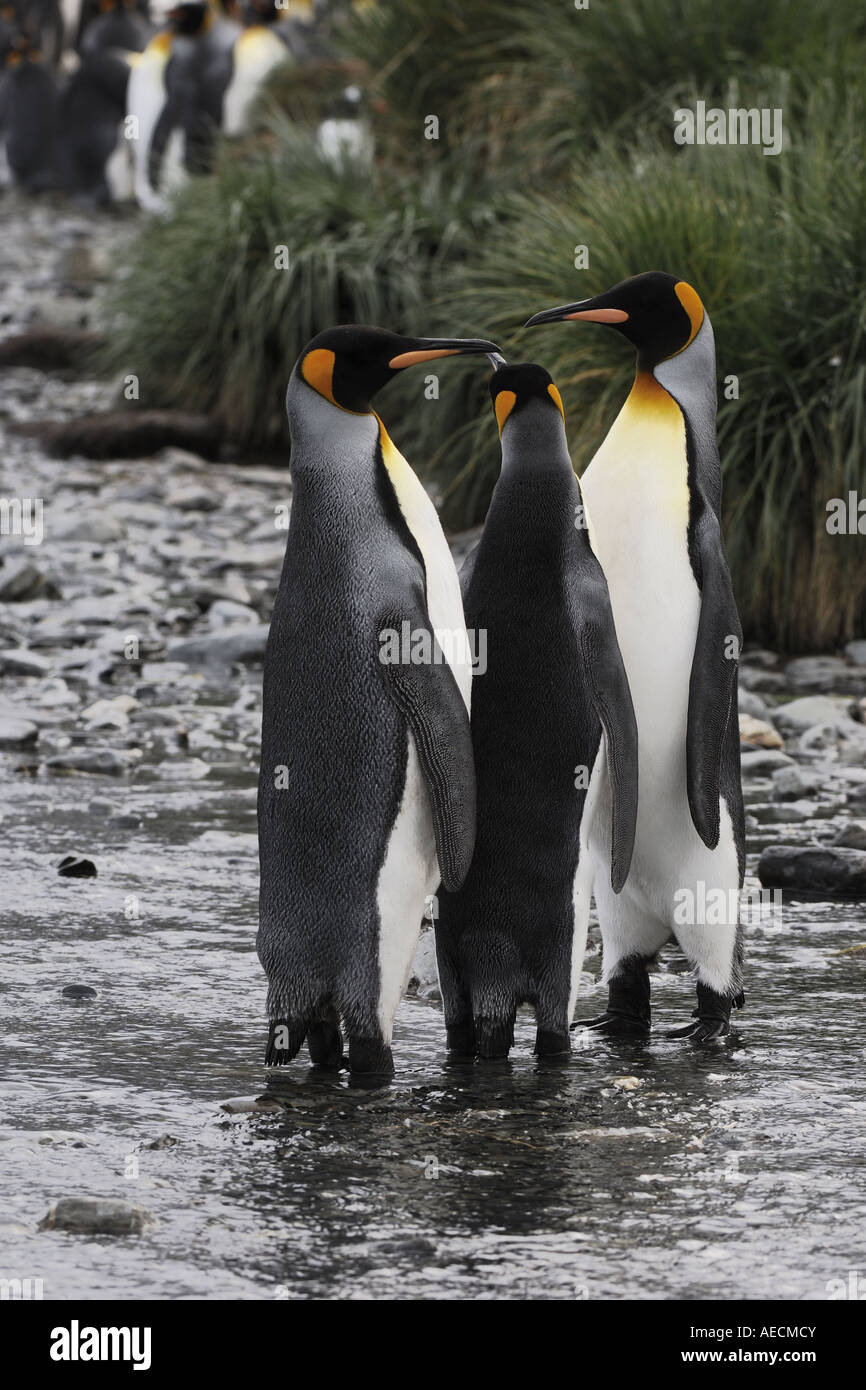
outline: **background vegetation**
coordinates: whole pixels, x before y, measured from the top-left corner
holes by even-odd
[[[171,220],[146,225],[128,274],[118,285],[110,366],[139,374],[143,400],[213,410],[231,436],[252,451],[282,443],[284,387],[293,361],[314,332],[337,321],[375,322],[409,332],[482,334],[496,338],[510,358],[540,360],[551,370],[564,396],[575,463],[580,472],[613,420],[634,369],[630,348],[609,331],[567,324],[520,332],[522,320],[540,307],[589,295],[640,269],[668,269],[695,284],[710,311],[717,339],[719,381],[736,374],[740,398],[720,401],[719,429],[725,477],[725,528],[738,597],[748,636],[778,648],[824,650],[866,632],[866,572],[862,538],[826,535],[826,502],[854,490],[866,497],[866,154],[866,17],[824,0],[593,0],[585,12],[555,0],[517,7],[507,0],[390,0],[350,15],[338,32],[339,62],[281,70],[270,83],[255,138],[222,149],[214,176],[195,180],[179,197]],[[423,378],[409,371],[382,396],[382,413],[407,456],[436,476],[446,523],[457,528],[482,520],[499,461],[495,431],[478,362],[441,370],[439,402],[423,402]],[[787,142],[783,155],[766,158],[758,147],[676,147],[672,111],[700,99],[709,104],[782,107]],[[361,86],[376,151],[373,165],[335,168],[316,149],[315,124],[349,79]],[[274,247],[289,246],[290,270],[274,271]],[[424,139],[424,120],[439,117],[439,140]],[[589,269],[574,269],[574,249],[589,247]]]

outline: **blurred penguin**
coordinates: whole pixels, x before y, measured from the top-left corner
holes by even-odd
[[[58,91],[56,76],[52,66],[45,58],[33,33],[16,30],[7,36],[0,114],[0,125],[3,129],[6,159],[11,176],[17,186],[29,193],[40,193],[58,188],[57,164],[55,146],[57,126]]]
[[[142,52],[156,31],[156,26],[148,19],[146,0],[143,5],[136,4],[136,0],[100,0],[96,15],[88,19],[83,28],[79,42],[79,52],[83,58],[103,51]]]
[[[319,152],[336,170],[353,165],[371,166],[373,158],[373,148],[372,135],[362,115],[362,93],[359,87],[352,85],[346,87],[334,103],[330,114],[322,121],[317,130],[316,141]]]
[[[250,111],[265,81],[271,72],[282,64],[294,60],[288,21],[282,23],[278,0],[243,0],[235,12],[244,27],[233,45],[231,77],[225,92],[222,114],[222,130],[230,137],[248,130]]]

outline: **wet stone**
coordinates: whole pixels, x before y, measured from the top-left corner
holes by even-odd
[[[744,776],[764,776],[774,773],[780,769],[794,766],[793,760],[787,755],[778,750],[773,749],[747,750],[743,749],[741,753],[741,768]]]
[[[29,561],[25,560],[4,565],[0,571],[0,602],[6,603],[27,601],[41,597],[59,598],[59,591],[50,579]]]
[[[818,694],[830,691],[840,694],[866,694],[866,668],[853,667],[842,659],[828,656],[797,658],[785,667],[785,675],[791,689],[797,692],[813,692]]]
[[[774,722],[781,731],[803,732],[815,726],[829,725],[840,726],[853,723],[849,716],[847,701],[834,701],[828,696],[816,696],[803,697],[777,706],[773,713]]]
[[[74,878],[97,878],[97,869],[93,861],[83,856],[71,854],[64,857],[57,866],[58,874],[63,877]]]
[[[34,651],[23,648],[12,648],[0,652],[0,674],[6,675],[29,676],[41,676],[46,674],[53,668],[50,659]]]
[[[92,999],[97,997],[97,991],[93,988],[89,986],[77,984],[65,986],[61,992],[62,996],[67,999],[74,1000],[79,1000]]]
[[[851,821],[843,825],[837,832],[832,843],[836,846],[866,851],[866,821]]]
[[[821,778],[815,773],[794,766],[780,769],[773,774],[772,785],[772,796],[775,801],[796,801],[818,791],[821,786]]]
[[[852,898],[866,898],[866,851],[838,847],[812,848],[774,845],[766,848],[760,856],[758,875],[762,886],[829,897]]]
[[[24,749],[34,747],[38,741],[39,733],[37,725],[25,719],[14,717],[0,716],[0,749]]]
[[[95,749],[73,748],[48,758],[44,766],[51,772],[65,773],[76,772],[118,777],[124,775],[136,761],[130,753],[112,749]]]
[[[121,1200],[86,1197],[66,1197],[57,1202],[39,1224],[38,1230],[57,1230],[77,1234],[98,1235],[139,1235],[156,1220],[147,1209]]]

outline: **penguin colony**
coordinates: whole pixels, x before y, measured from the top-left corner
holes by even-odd
[[[661,947],[673,938],[695,970],[697,999],[691,1023],[668,1034],[705,1045],[729,1034],[731,1008],[742,1005],[742,938],[735,906],[744,871],[744,816],[740,781],[737,678],[741,633],[720,527],[721,473],[716,443],[715,354],[710,319],[695,289],[671,275],[650,271],[593,298],[541,311],[526,323],[581,322],[603,324],[626,337],[637,353],[634,385],[602,446],[578,480],[568,454],[560,392],[541,365],[507,364],[494,343],[483,340],[409,338],[369,326],[342,326],[317,335],[298,358],[287,391],[294,506],[266,656],[258,811],[261,879],[258,954],[269,981],[267,1065],[286,1065],[306,1043],[314,1066],[349,1067],[353,1079],[392,1074],[392,1028],[424,916],[433,918],[449,1055],[456,1058],[507,1058],[520,1006],[534,1010],[539,1057],[566,1057],[574,1027],[613,1037],[645,1038],[651,1027],[650,970]],[[372,405],[377,393],[404,369],[454,356],[486,354],[495,368],[490,387],[503,461],[481,538],[458,576],[432,502]],[[592,897],[600,920],[608,1005],[598,1018],[574,1021]],[[683,922],[678,901],[705,902],[711,889],[729,912]]]
[[[745,859],[737,713],[737,668],[741,634],[720,528],[721,473],[716,443],[715,355],[711,322],[694,288],[670,275],[654,272],[634,277],[591,299],[543,310],[526,325],[581,322],[603,324],[627,338],[637,354],[635,382],[606,439],[578,481],[568,453],[561,397],[546,370],[534,364],[509,365],[489,340],[407,338],[373,327],[343,326],[321,334],[300,355],[287,390],[294,506],[266,657],[258,814],[261,876],[258,952],[269,981],[267,1064],[283,1066],[306,1044],[314,1066],[349,1067],[353,1077],[390,1075],[392,1030],[424,916],[433,918],[448,1049],[452,1057],[506,1058],[520,1006],[534,1010],[539,1057],[567,1057],[573,1027],[613,1037],[645,1038],[651,1027],[650,969],[661,947],[673,937],[696,972],[697,1005],[691,1022],[669,1035],[705,1044],[729,1034],[731,1007],[742,1005],[742,940],[736,907]],[[54,189],[93,204],[130,200],[157,214],[187,175],[209,169],[216,134],[243,135],[260,86],[277,65],[316,56],[316,0],[187,0],[153,12],[160,0],[0,0],[0,178],[34,194]],[[466,354],[490,357],[493,412],[501,439],[502,467],[480,541],[457,575],[434,505],[371,404],[390,379],[410,366]],[[599,914],[608,1005],[598,1018],[573,1021],[592,899]],[[364,157],[356,90],[349,88],[317,137],[325,158]],[[681,920],[681,896],[729,904],[710,921]]]
[[[183,0],[167,9],[165,0],[0,0],[0,180],[30,193],[57,191],[93,205],[132,201],[152,212],[165,212],[167,196],[189,174],[208,170],[217,132],[236,137],[246,132],[254,100],[270,72],[284,62],[300,62],[317,55],[315,0]]]

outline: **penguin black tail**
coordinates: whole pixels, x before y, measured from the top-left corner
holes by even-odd
[[[510,1013],[507,1017],[476,1016],[474,1022],[477,1056],[484,1060],[497,1060],[506,1058],[514,1042],[514,1033],[515,1013]]]
[[[270,1020],[268,1041],[265,1056],[265,1066],[272,1067],[286,1066],[298,1055],[307,1033],[307,1024],[284,1019]]]
[[[329,1007],[320,1011],[318,1016],[303,1020],[278,1019],[270,1021],[265,1063],[266,1067],[278,1067],[288,1065],[297,1055],[306,1039],[312,1065],[332,1070],[339,1070],[343,1061],[343,1041],[336,1009]]]

